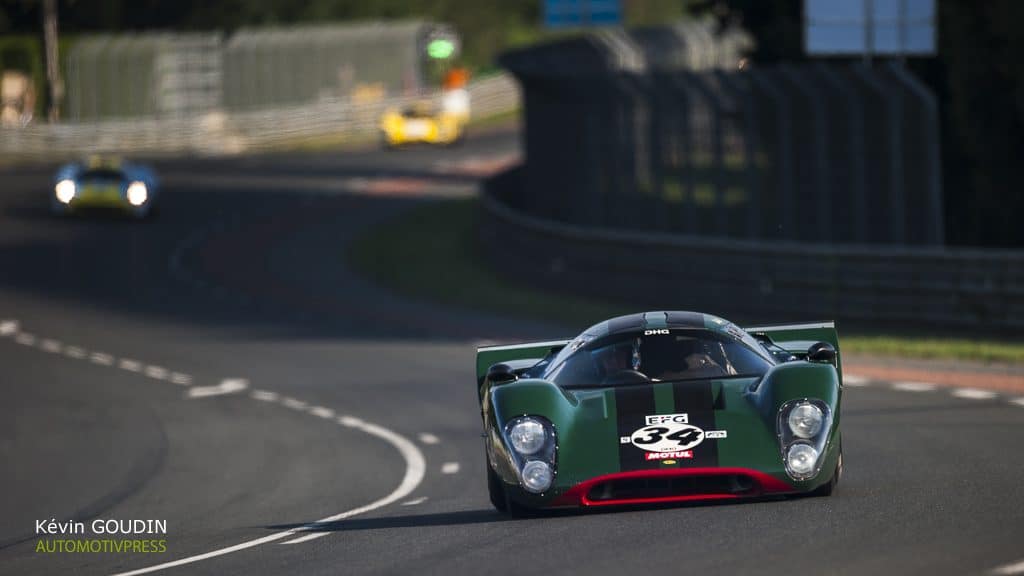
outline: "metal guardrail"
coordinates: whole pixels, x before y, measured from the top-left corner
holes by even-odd
[[[488,261],[495,263],[495,272],[513,275],[517,281],[633,304],[638,308],[707,310],[745,321],[791,321],[795,319],[820,318],[868,322],[883,327],[927,326],[1011,331],[1024,330],[1024,251],[998,251],[951,248],[799,243],[786,240],[758,241],[636,231],[577,225],[537,217],[509,206],[508,199],[519,195],[525,175],[521,166],[491,178],[485,185],[479,234]]]
[[[0,129],[0,157],[63,157],[94,153],[124,153],[154,155],[188,153],[211,154],[229,154],[275,148],[297,140],[341,134],[348,135],[372,134],[378,130],[381,113],[391,107],[400,107],[419,100],[440,98],[439,91],[417,96],[392,97],[374,102],[358,102],[336,98],[305,105],[297,105],[241,112],[219,111],[196,117],[164,118],[140,118],[57,124],[35,124],[19,129]],[[473,81],[468,87],[471,101],[471,117],[480,118],[515,110],[520,104],[519,86],[507,75],[501,74]]]

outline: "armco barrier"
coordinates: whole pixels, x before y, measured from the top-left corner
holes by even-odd
[[[886,327],[915,326],[986,328],[1008,332],[1024,329],[1024,252],[844,245],[815,245],[778,241],[752,241],[582,227],[536,218],[514,208],[516,196],[522,193],[521,169],[517,167],[489,179],[484,186],[480,237],[485,253],[497,272],[521,281],[569,292],[636,304],[636,309],[691,309],[719,313],[740,321],[782,321],[828,319],[878,323]]]

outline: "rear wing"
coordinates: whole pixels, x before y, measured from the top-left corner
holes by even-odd
[[[753,335],[760,334],[766,335],[776,344],[790,352],[806,352],[809,346],[817,342],[828,342],[839,351],[838,335],[833,322],[819,322],[811,323],[776,325],[767,325],[743,328],[745,331]]]
[[[765,335],[775,344],[789,352],[800,357],[804,356],[811,345],[818,342],[828,342],[836,349],[836,367],[841,377],[841,356],[838,335],[833,321],[823,322],[776,325],[766,325],[744,328],[745,331],[754,336]]]
[[[476,364],[477,382],[482,382],[490,366],[500,362],[507,362],[517,360],[534,360],[539,361],[552,352],[557,352],[571,341],[567,339],[551,341],[481,347],[477,349]]]

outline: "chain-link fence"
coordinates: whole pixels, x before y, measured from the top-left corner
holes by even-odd
[[[406,22],[243,29],[233,34],[224,46],[224,106],[230,110],[253,109],[313,102],[344,97],[366,100],[391,95],[405,95],[417,93],[424,88],[425,53],[422,42],[438,24],[414,21]]]
[[[788,64],[765,68],[751,68],[741,56],[745,36],[738,33],[715,34],[705,26],[582,38],[509,54],[503,61],[523,85],[526,121],[524,186],[516,207],[541,217],[576,224],[706,236],[844,243],[941,244],[944,237],[939,162],[937,109],[932,93],[899,66],[866,67],[831,64]]]
[[[0,129],[0,156],[7,158],[50,158],[81,155],[87,153],[125,153],[153,155],[182,153],[229,154],[285,147],[300,141],[323,136],[351,136],[372,134],[378,131],[381,114],[388,108],[397,108],[428,98],[437,101],[442,96],[437,90],[415,96],[396,96],[365,102],[354,102],[346,98],[335,98],[311,104],[284,106],[243,112],[215,111],[203,115],[169,118],[156,117],[52,124],[33,124],[21,129]],[[472,118],[486,117],[513,110],[519,106],[520,94],[517,84],[507,75],[495,75],[474,81],[468,86]]]
[[[424,42],[438,33],[455,34],[447,25],[419,21],[239,30],[227,39],[220,33],[192,34],[142,34],[82,37],[72,42],[65,56],[67,88],[64,122],[53,124],[33,123],[23,128],[0,128],[0,155],[9,158],[69,156],[95,152],[160,154],[185,152],[228,153],[266,149],[322,136],[349,136],[376,132],[384,110],[428,99],[439,102],[441,93],[431,80]],[[515,110],[519,104],[519,86],[502,73],[474,81],[467,86],[472,117],[477,118]]]
[[[243,28],[226,37],[221,33],[152,33],[84,36],[70,39],[64,59],[67,96],[64,106],[66,119],[79,121],[119,118],[196,116],[214,110],[255,110],[349,98],[362,102],[419,93],[428,86],[424,40],[439,30],[451,31],[446,25],[421,21],[401,21],[309,26]]]
[[[196,34],[147,33],[134,35],[108,35],[80,37],[72,42],[65,58],[65,80],[67,95],[64,105],[64,117],[73,122],[111,118],[196,116],[220,106],[222,72],[221,35],[216,33]]]

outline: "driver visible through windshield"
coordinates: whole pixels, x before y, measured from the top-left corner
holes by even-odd
[[[761,351],[727,335],[708,330],[692,329],[642,331],[614,334],[589,342],[546,370],[544,377],[566,388],[624,385],[633,383],[674,381],[694,379],[759,376],[764,374],[773,362]]]

